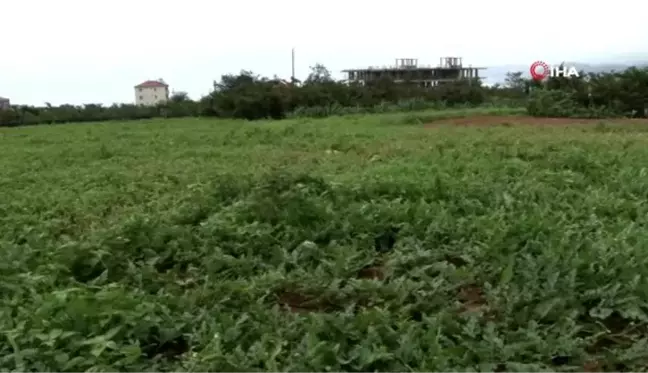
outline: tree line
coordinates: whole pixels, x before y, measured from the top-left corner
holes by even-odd
[[[237,118],[252,120],[271,118],[280,119],[291,117],[322,117],[358,113],[371,113],[391,111],[409,111],[433,108],[481,106],[485,104],[525,106],[530,115],[542,117],[577,117],[594,118],[617,117],[646,117],[648,113],[648,68],[632,67],[620,72],[596,73],[580,72],[580,78],[553,77],[541,82],[525,79],[520,71],[509,73],[504,84],[486,88],[479,79],[466,79],[434,87],[420,87],[414,84],[396,83],[386,78],[363,85],[334,80],[323,65],[315,65],[304,82],[259,76],[247,70],[235,75],[225,75],[214,83],[212,93],[193,101],[184,93],[173,94],[169,101],[155,106],[138,106],[131,104],[104,106],[99,104],[54,106],[47,104],[42,107],[16,105],[7,110],[0,110],[0,126],[10,126],[80,122],[116,121],[157,118],[202,117]]]

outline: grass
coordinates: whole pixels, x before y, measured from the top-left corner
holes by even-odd
[[[416,111],[407,113],[395,113],[383,114],[379,116],[369,115],[347,115],[346,118],[354,120],[357,123],[362,123],[370,125],[383,124],[394,125],[403,124],[408,125],[421,124],[450,119],[464,118],[474,116],[509,116],[514,117],[526,114],[525,108],[491,107],[479,107],[477,108],[449,109],[437,110]]]
[[[472,370],[547,371],[644,370],[648,368],[647,334],[648,264],[647,196],[648,132],[639,126],[544,127],[504,126],[484,128],[409,125],[411,114],[257,123],[193,120],[47,126],[1,130],[0,185],[0,369],[24,371],[345,371],[441,371]]]

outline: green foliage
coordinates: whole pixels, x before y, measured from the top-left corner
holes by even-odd
[[[366,86],[334,81],[326,68],[319,64],[312,68],[312,72],[303,84],[259,76],[249,71],[243,71],[237,75],[224,75],[219,82],[214,82],[213,92],[197,101],[190,100],[184,91],[174,94],[168,102],[154,107],[145,107],[125,104],[106,107],[99,105],[72,106],[66,105],[55,107],[48,105],[41,108],[22,106],[0,112],[0,126],[10,126],[40,124],[138,119],[210,116],[252,120],[267,119],[279,119],[298,116],[317,117],[354,113],[365,113],[421,110],[436,107],[479,106],[487,100],[479,81],[462,81],[433,88],[423,88],[407,84],[396,84],[388,80],[382,80]]]
[[[447,115],[443,110],[426,112],[260,122],[242,126],[240,121],[175,119],[127,123],[0,129],[3,145],[0,211],[0,371],[584,371],[643,371],[647,369],[648,230],[646,198],[648,139],[642,126],[550,127],[423,127],[416,124]],[[381,270],[382,280],[359,276],[373,268]]]
[[[479,82],[462,81],[433,88],[423,88],[405,84],[396,84],[388,80],[384,79],[365,86],[334,81],[324,66],[318,64],[312,68],[312,72],[302,85],[292,84],[276,78],[270,79],[257,76],[250,72],[244,71],[238,76],[227,75],[222,77],[221,82],[215,84],[215,89],[211,96],[212,109],[219,116],[246,119],[250,120],[268,118],[276,119],[299,116],[314,117],[324,117],[332,115],[394,111],[408,111],[421,110],[439,106],[450,107],[461,105],[480,105],[486,100]]]
[[[608,118],[620,116],[614,109],[607,106],[594,106],[593,104],[586,107],[579,104],[576,93],[565,90],[535,90],[530,94],[527,106],[527,114],[539,117],[552,117],[557,118],[561,117],[572,118]]]
[[[92,104],[79,106],[67,105],[56,107],[48,105],[44,107],[15,106],[9,110],[0,110],[0,126],[12,126],[42,124],[57,124],[73,122],[89,122],[135,120],[158,118],[174,118],[198,115],[204,109],[200,103],[189,100],[185,97],[179,101],[175,98],[168,103],[152,107],[127,104],[114,105],[109,107],[105,107],[99,104]]]
[[[521,72],[508,73],[504,86],[483,87],[479,80],[462,80],[425,88],[406,83],[396,83],[384,78],[366,85],[350,84],[332,79],[330,72],[322,64],[316,64],[303,84],[297,81],[288,82],[276,77],[269,79],[244,70],[239,75],[224,75],[219,82],[214,82],[212,93],[194,102],[183,92],[176,92],[168,102],[154,107],[141,107],[125,104],[106,107],[94,104],[81,106],[63,105],[55,108],[48,104],[44,107],[17,106],[9,110],[0,110],[0,126],[129,120],[136,119],[198,117],[215,117],[253,120],[301,117],[321,118],[329,116],[368,113],[407,112],[438,108],[474,107],[489,104],[497,106],[526,106],[530,115],[544,117],[570,117],[593,118],[620,117],[645,117],[648,113],[648,69],[631,68],[621,72],[590,74],[581,73],[581,78],[552,78],[540,83],[523,78]]]
[[[562,77],[550,78],[542,84],[536,84],[528,101],[527,107],[530,115],[546,117],[571,117],[594,118],[627,117],[646,117],[648,113],[648,68],[639,69],[633,67],[621,72],[590,74],[581,73],[581,78],[566,78]]]

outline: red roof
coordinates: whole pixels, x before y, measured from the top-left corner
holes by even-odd
[[[158,81],[150,80],[148,80],[134,87],[137,88],[145,88],[164,87],[168,87],[168,85],[162,82]]]

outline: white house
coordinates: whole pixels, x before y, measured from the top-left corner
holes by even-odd
[[[8,109],[11,107],[10,102],[10,101],[8,98],[0,97],[0,109]]]
[[[168,101],[169,97],[169,86],[161,79],[156,80],[149,80],[135,86],[135,101],[136,105],[154,106],[156,104]]]

